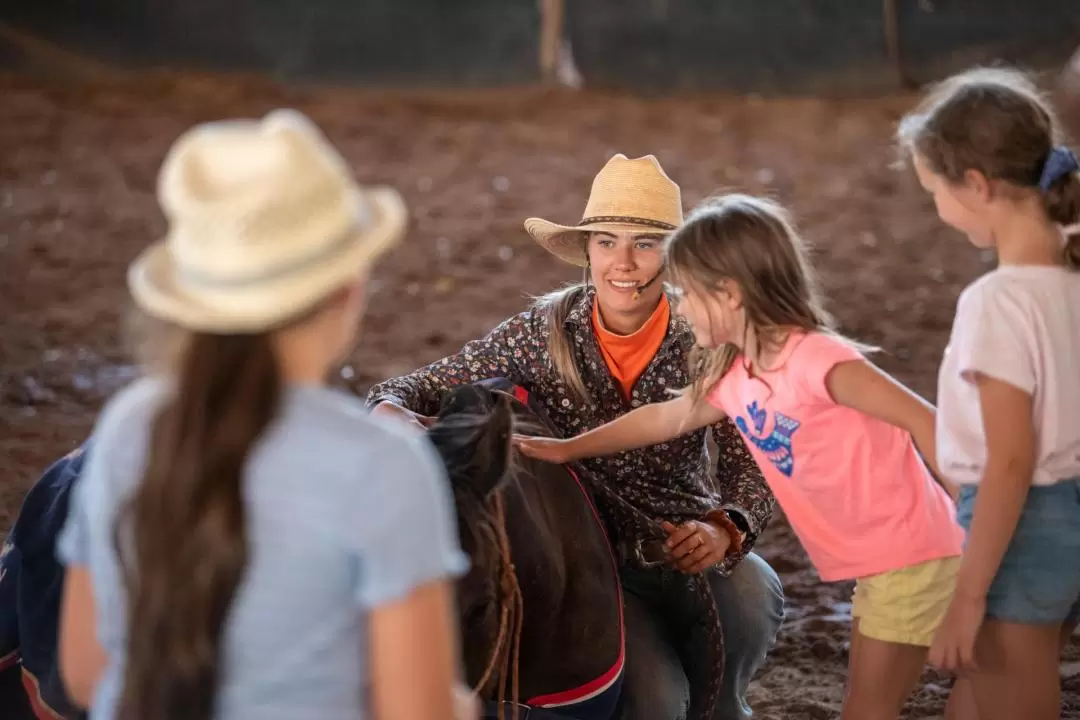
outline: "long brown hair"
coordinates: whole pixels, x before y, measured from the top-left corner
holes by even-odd
[[[864,351],[877,349],[850,341],[835,332],[833,317],[824,309],[816,277],[808,258],[807,248],[783,207],[770,199],[737,193],[707,199],[687,217],[687,221],[666,240],[663,257],[673,283],[681,287],[708,293],[721,289],[725,281],[734,281],[741,291],[748,333],[753,333],[759,348],[776,347],[792,329],[826,332]],[[689,391],[696,400],[701,400],[712,386],[729,370],[740,351],[732,343],[716,348],[695,347],[690,359],[693,382]]]
[[[226,335],[195,333],[188,338],[176,369],[172,395],[153,421],[145,477],[117,520],[115,542],[129,596],[126,669],[118,713],[119,720],[188,720],[212,716],[218,687],[223,626],[247,565],[248,551],[242,483],[246,461],[255,443],[274,418],[283,388],[279,368],[268,334]]]
[[[583,293],[587,291],[588,286],[587,282],[575,283],[536,298],[534,304],[534,312],[540,313],[547,335],[547,347],[553,371],[557,377],[565,383],[570,393],[580,401],[591,404],[591,400],[581,375],[565,325],[568,315]]]
[[[976,68],[951,77],[936,86],[912,113],[908,114],[899,125],[898,137],[903,149],[918,155],[932,172],[952,183],[963,183],[967,170],[976,170],[991,180],[1003,181],[1020,188],[1036,191],[1044,166],[1053,148],[1065,141],[1051,105],[1027,76],[1016,70],[1000,68]],[[1063,175],[1041,194],[1042,207],[1049,219],[1064,227],[1080,221],[1080,174],[1073,172]],[[1064,250],[1065,263],[1073,269],[1080,269],[1080,232],[1071,232]]]

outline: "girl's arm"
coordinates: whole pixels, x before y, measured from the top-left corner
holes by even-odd
[[[453,619],[450,582],[440,580],[420,586],[401,599],[377,607],[371,612],[369,626],[371,635],[369,651],[375,717],[381,720],[462,720],[475,714],[462,715],[461,704],[457,672],[456,628]]]
[[[696,400],[688,393],[669,401],[645,405],[624,415],[613,421],[570,439],[561,439],[515,436],[515,443],[524,454],[539,459],[560,464],[588,457],[601,456],[661,443],[723,420],[726,414],[704,400]]]
[[[935,435],[935,409],[932,405],[868,361],[860,359],[842,362],[834,366],[825,377],[826,388],[835,402],[893,425],[909,433],[927,465],[952,497],[956,498],[958,489],[943,477],[937,466]]]
[[[976,498],[971,525],[962,561],[955,595],[958,600],[984,600],[1018,523],[1035,470],[1035,438],[1032,396],[1011,384],[979,373],[973,379],[979,390],[982,417],[987,447],[987,462]]]
[[[90,707],[96,686],[107,663],[107,656],[97,639],[96,618],[96,608],[89,571],[85,567],[73,565],[66,568],[60,618],[59,639],[59,670],[67,693],[75,704],[85,709]]]

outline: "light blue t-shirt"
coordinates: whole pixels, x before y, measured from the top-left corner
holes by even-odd
[[[468,562],[458,543],[455,517],[445,470],[430,443],[396,423],[371,418],[358,398],[325,388],[292,386],[285,392],[278,417],[253,449],[243,478],[250,560],[222,635],[224,664],[216,717],[231,720],[361,720],[369,716],[366,618],[369,610],[403,596],[427,581],[460,576]],[[91,719],[112,720],[123,680],[126,599],[112,542],[116,511],[142,478],[152,417],[169,391],[165,381],[142,378],[118,393],[101,413],[83,475],[73,493],[71,511],[57,544],[61,563],[87,566],[92,577],[99,637],[110,661],[96,692]]]

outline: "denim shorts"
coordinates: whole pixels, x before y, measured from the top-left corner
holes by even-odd
[[[1080,614],[1080,491],[1080,477],[1048,486],[1031,486],[1020,519],[987,595],[987,616],[1003,621],[1028,624],[1075,622]],[[961,487],[957,504],[957,519],[965,531],[970,529],[978,486],[966,485]]]

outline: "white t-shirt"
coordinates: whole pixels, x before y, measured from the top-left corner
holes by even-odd
[[[939,375],[936,446],[940,468],[949,479],[960,484],[976,484],[981,481],[987,454],[978,390],[972,379],[976,372],[1008,383],[1032,395],[1036,444],[1034,485],[1048,485],[1080,476],[1080,274],[1063,267],[1039,266],[1003,266],[973,282],[960,296],[949,345],[945,351]]]

